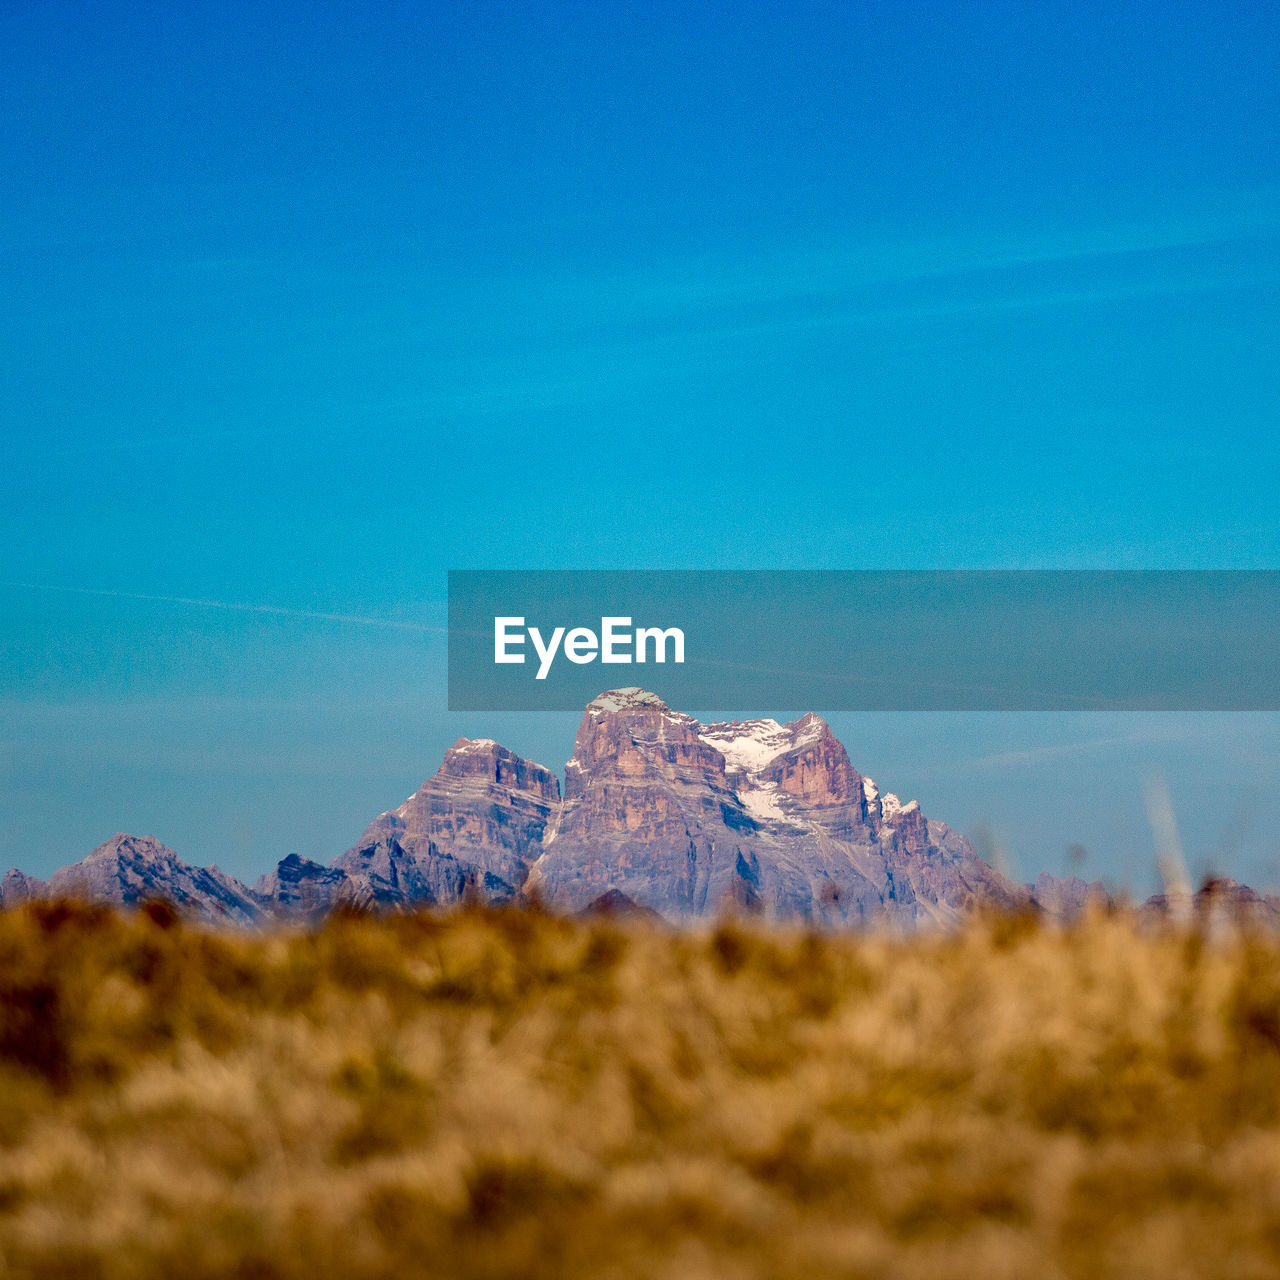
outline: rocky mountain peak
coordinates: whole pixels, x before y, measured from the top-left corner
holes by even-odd
[[[662,713],[678,719],[691,719],[681,713],[674,712],[659,695],[637,687],[627,687],[606,691],[587,704],[585,711],[587,716]]]
[[[162,897],[187,914],[207,921],[245,924],[255,921],[260,908],[244,884],[214,867],[193,867],[183,861],[176,853],[153,836],[135,836],[119,832],[98,846],[82,862],[57,870],[48,881],[49,896],[85,897],[91,900],[131,906],[153,897]]]
[[[360,901],[358,889],[342,869],[326,867],[292,852],[279,862],[275,870],[260,877],[254,886],[253,893],[271,911],[282,914],[311,915],[322,913],[341,903],[355,903]]]
[[[152,835],[136,836],[121,832],[114,835],[91,851],[81,864],[121,861],[140,866],[150,863],[175,863],[180,861],[177,854]]]
[[[904,803],[893,793],[886,793],[881,799],[881,812],[885,821],[908,820],[915,814],[919,812],[919,803],[914,800]]]
[[[640,778],[653,773],[672,775],[673,771],[724,778],[724,758],[699,738],[699,723],[691,716],[672,710],[660,697],[637,687],[608,691],[589,703],[580,722],[572,758],[566,763],[565,802],[581,798],[590,776],[602,772],[616,778]]]
[[[446,752],[438,771],[397,808],[375,817],[358,842],[331,864],[380,902],[390,894],[403,892],[409,901],[455,901],[470,885],[491,886],[491,897],[511,896],[522,883],[548,821],[561,801],[558,777],[542,765],[525,759],[491,739],[459,738]]]
[[[825,720],[811,712],[785,724],[766,718],[700,724],[648,691],[629,687],[604,693],[587,706],[566,775],[563,805],[550,824],[526,884],[553,901],[579,906],[613,890],[675,918],[703,915],[726,901],[749,904],[777,915],[846,920],[891,916],[911,920],[949,920],[976,899],[1010,904],[1028,896],[977,857],[968,841],[939,822],[927,822],[918,805],[887,796],[857,771]]]
[[[449,781],[470,782],[532,793],[550,802],[559,800],[559,781],[552,772],[539,764],[524,759],[492,739],[459,738],[447,751],[434,778],[424,785],[423,791],[434,783],[448,785]],[[414,796],[405,805],[413,804]]]
[[[14,868],[6,872],[0,884],[0,906],[13,906],[46,896],[47,885],[37,878],[28,876],[18,869]]]
[[[726,760],[727,775],[740,790],[785,793],[810,806],[853,805],[864,820],[866,816],[862,778],[850,763],[847,753],[822,717],[811,712],[783,726],[773,719],[719,722],[702,727],[701,739],[719,750]]]
[[[1030,887],[1032,900],[1048,917],[1068,922],[1077,917],[1091,905],[1106,907],[1110,897],[1101,881],[1087,882],[1077,875],[1061,879],[1044,870]]]

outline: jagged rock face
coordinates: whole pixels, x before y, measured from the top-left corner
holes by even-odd
[[[253,895],[268,912],[277,915],[319,916],[341,903],[359,904],[361,895],[358,888],[344,870],[327,867],[294,853],[279,862],[275,871],[261,876],[254,886]]]
[[[543,841],[543,851],[532,871],[528,887],[577,909],[615,888],[640,904],[680,915],[701,914],[730,890],[738,871],[731,848],[734,831],[749,839],[757,826],[727,781],[725,755],[698,735],[700,727],[692,717],[671,711],[661,699],[636,689],[605,694],[588,705],[579,728],[573,757],[566,766],[565,800]]]
[[[333,864],[352,871],[360,851],[393,840],[415,861],[439,902],[455,901],[464,888],[450,889],[456,869],[463,885],[491,886],[487,893],[510,896],[520,887],[560,798],[558,778],[543,766],[525,760],[491,740],[459,739],[446,753],[438,772],[400,807],[377,817],[354,847]]]
[[[210,922],[248,924],[258,919],[259,908],[246,886],[214,867],[200,868],[190,866],[152,836],[134,837],[121,832],[95,849],[82,862],[57,870],[48,881],[49,897],[82,897],[93,901],[131,906],[150,898],[164,898],[183,913]]]
[[[511,886],[490,873],[463,864],[428,841],[420,856],[410,853],[392,836],[384,834],[370,842],[357,845],[335,861],[332,868],[342,870],[349,878],[360,901],[379,906],[448,905],[472,895],[490,902],[511,899],[516,892]]]
[[[29,877],[19,870],[11,868],[4,876],[0,884],[0,907],[10,907],[45,897],[48,891],[47,885],[42,881],[33,877]]]
[[[588,705],[579,727],[573,756],[566,766],[565,805],[577,805],[589,797],[598,806],[601,771],[622,785],[631,779],[647,779],[656,770],[674,782],[725,787],[726,762],[722,754],[698,736],[699,725],[692,717],[672,711],[655,695],[627,690],[603,695]],[[635,822],[629,819],[624,809],[612,818],[602,810],[597,816],[601,822],[617,821],[623,825],[617,829],[636,830]],[[656,816],[645,813],[645,822]]]
[[[811,713],[785,726],[771,720],[721,722],[699,727],[700,737],[725,755],[728,778],[748,812],[763,823],[799,819],[820,825],[832,838],[859,841],[878,829],[879,803],[874,783],[863,779],[850,762],[846,751],[822,718]],[[869,808],[868,790],[877,797],[874,809]]]
[[[835,921],[951,919],[979,901],[1011,907],[1029,896],[977,857],[968,841],[940,823],[927,821],[914,802],[905,805],[860,775],[824,721],[811,714],[784,726],[769,719],[702,725],[643,691],[629,688],[603,695],[588,706],[567,771],[564,803],[546,835],[528,884],[551,901],[579,908],[613,889],[670,917],[700,916],[732,903],[777,917]]]
[[[851,764],[845,749],[821,718],[811,713],[780,729],[785,740],[778,753],[760,768],[758,775],[761,782],[770,783],[810,807],[852,806],[866,819],[865,797],[861,776]],[[731,734],[735,725],[708,726],[707,734]]]

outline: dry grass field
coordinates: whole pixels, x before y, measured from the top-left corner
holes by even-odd
[[[904,937],[815,935],[743,923],[683,934],[636,922],[570,920],[519,910],[332,920],[323,929],[253,936],[200,932],[158,907],[129,918],[108,910],[48,904],[0,913],[0,1276],[141,1278],[150,1277],[681,1277],[1260,1277],[1280,1274],[1280,938],[1232,931],[1211,937],[1101,916],[1065,932],[1020,919],[977,920],[960,934]]]

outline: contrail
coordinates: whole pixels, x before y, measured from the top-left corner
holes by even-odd
[[[53,592],[176,604],[233,611],[348,623],[447,635],[447,628],[384,618],[306,610],[271,605],[79,587],[4,581],[1,585],[8,587]]]

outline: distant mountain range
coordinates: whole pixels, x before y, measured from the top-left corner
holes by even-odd
[[[67,895],[126,906],[161,897],[195,919],[241,925],[318,916],[340,904],[391,909],[475,900],[493,903],[539,900],[558,910],[657,913],[674,923],[714,915],[729,906],[773,918],[839,925],[950,923],[978,905],[1069,918],[1105,896],[1101,885],[1042,874],[1034,885],[1017,885],[979,857],[968,840],[858,773],[825,721],[812,713],[785,725],[769,719],[702,724],[646,691],[633,688],[604,693],[585,708],[562,792],[555,774],[488,739],[458,739],[432,777],[403,804],[376,817],[355,845],[326,866],[291,853],[251,888],[216,868],[194,868],[153,837],[118,834],[44,883],[11,869],[0,883],[0,905]],[[1223,900],[1271,923],[1280,923],[1280,905],[1232,881],[1217,881],[1186,905],[1192,909]],[[1164,911],[1178,907],[1156,897],[1143,910]]]

